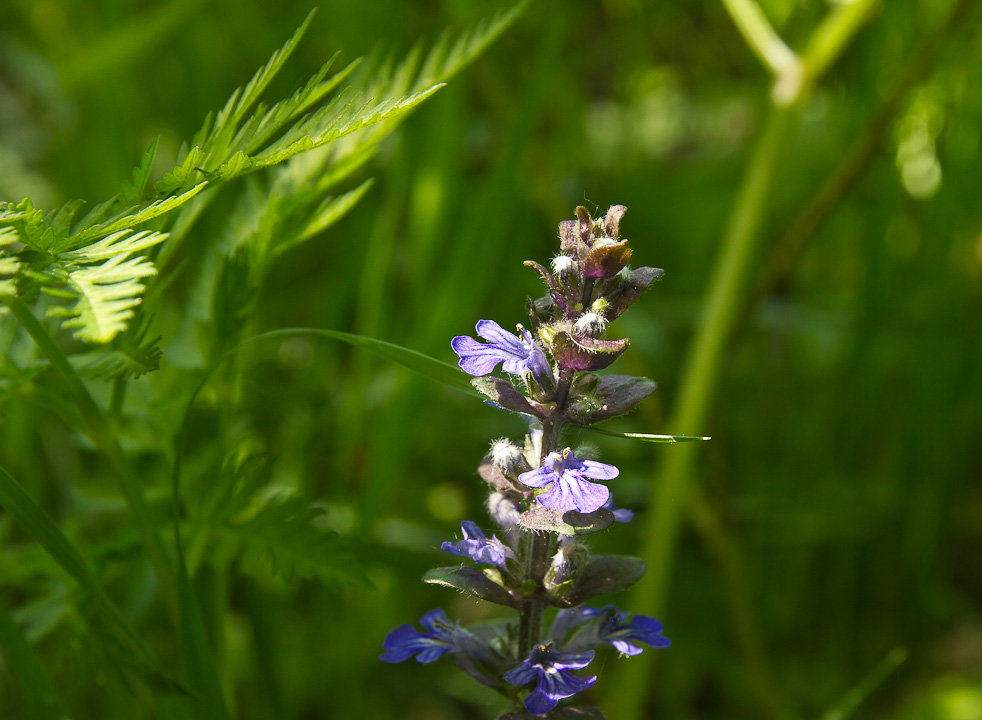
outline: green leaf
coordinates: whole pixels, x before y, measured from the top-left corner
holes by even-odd
[[[590,374],[578,376],[574,383],[571,397],[575,398],[566,409],[566,415],[572,422],[583,425],[588,425],[631,412],[641,401],[656,389],[656,384],[648,378],[623,375],[607,375],[600,377]]]
[[[174,683],[152,657],[128,622],[90,571],[79,552],[42,508],[36,504],[16,480],[0,466],[0,504],[48,553],[95,601],[120,642],[131,654],[136,667],[141,669],[153,678],[173,687]]]
[[[0,653],[3,657],[5,670],[19,691],[26,710],[26,717],[36,720],[59,720],[65,716],[60,704],[53,684],[44,664],[24,635],[20,628],[9,615],[5,608],[0,607]]]
[[[128,231],[141,224],[165,214],[189,201],[208,186],[208,181],[201,181],[186,191],[177,195],[159,199],[141,208],[132,208],[119,216],[109,219],[102,223],[88,227],[68,237],[63,241],[52,247],[52,251],[61,252],[84,247],[88,241],[113,233]]]
[[[81,353],[70,355],[69,360],[80,376],[106,381],[118,378],[123,379],[136,378],[159,369],[162,352],[159,346],[160,338],[158,337],[146,342],[121,344],[116,347],[100,347]]]
[[[590,558],[585,565],[577,570],[572,580],[557,587],[550,593],[550,601],[553,605],[566,608],[578,605],[602,594],[617,592],[628,588],[643,576],[646,570],[646,563],[640,558],[628,556],[608,555],[595,555]]]
[[[131,234],[127,229],[113,234],[87,247],[63,253],[59,256],[58,268],[49,270],[48,275],[61,279],[65,284],[62,289],[42,288],[50,294],[62,295],[62,290],[76,302],[70,307],[55,306],[49,310],[49,315],[66,317],[62,324],[64,328],[76,328],[75,336],[82,341],[92,343],[107,343],[127,327],[127,321],[134,315],[134,309],[140,302],[144,287],[142,279],[156,274],[156,268],[148,259],[131,255],[166,240],[166,234],[146,231]]]
[[[511,607],[518,607],[518,601],[510,592],[490,579],[486,575],[476,568],[468,566],[434,568],[426,572],[423,577],[423,582],[452,588],[462,593],[483,599],[494,603]]]
[[[178,596],[180,615],[180,642],[189,684],[194,688],[196,697],[192,707],[195,716],[201,720],[228,720],[229,716],[225,704],[218,673],[201,610],[188,574],[180,544],[179,532],[175,534],[178,551]]]
[[[374,182],[370,178],[353,190],[336,197],[326,198],[316,210],[304,229],[297,237],[295,241],[277,246],[277,252],[281,252],[323,231],[336,222],[358,203]]]

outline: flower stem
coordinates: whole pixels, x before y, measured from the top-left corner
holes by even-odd
[[[541,619],[547,601],[543,581],[548,568],[553,542],[552,533],[527,532],[522,545],[526,552],[525,579],[534,581],[535,587],[521,608],[519,622],[518,651],[518,660],[526,658],[541,636]],[[543,421],[538,466],[541,467],[548,455],[558,449],[560,431],[563,424],[561,420]],[[560,376],[557,405],[561,412],[572,381],[572,372]]]

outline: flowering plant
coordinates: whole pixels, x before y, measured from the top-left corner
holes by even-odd
[[[516,711],[502,717],[513,720],[532,716],[602,718],[597,710],[557,705],[592,686],[598,677],[576,673],[590,666],[597,648],[610,645],[624,657],[671,645],[655,618],[625,613],[612,606],[597,609],[583,604],[598,595],[626,589],[643,575],[646,563],[635,557],[592,555],[581,538],[631,520],[633,512],[615,508],[607,482],[619,477],[617,467],[591,459],[561,442],[565,426],[587,426],[629,412],[656,387],[649,378],[598,374],[627,349],[630,341],[605,339],[608,323],[622,314],[663,273],[659,268],[628,268],[632,252],[627,240],[620,238],[619,224],[627,208],[616,204],[598,221],[582,207],[576,209],[576,219],[560,223],[561,248],[550,269],[530,260],[526,262],[545,282],[549,293],[527,303],[530,329],[518,325],[514,335],[492,320],[479,320],[475,332],[484,342],[463,335],[450,342],[472,384],[494,407],[523,416],[529,428],[522,445],[496,439],[478,469],[490,488],[488,511],[504,537],[489,536],[472,520],[461,522],[462,540],[443,542],[441,549],[475,563],[429,570],[424,579],[518,611],[518,618],[467,630],[448,620],[442,610],[432,610],[421,618],[422,632],[405,623],[386,636],[382,661],[398,663],[411,657],[425,663],[450,653],[463,671],[515,701]],[[548,606],[559,608],[548,632],[542,635],[542,616]],[[500,364],[504,376],[491,375]]]

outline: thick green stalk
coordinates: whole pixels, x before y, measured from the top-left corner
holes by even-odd
[[[740,312],[748,300],[749,271],[755,252],[759,227],[764,216],[771,183],[808,89],[834,62],[876,8],[879,0],[857,0],[846,7],[834,9],[815,31],[802,57],[801,74],[771,108],[770,116],[744,176],[696,334],[685,361],[681,384],[670,426],[676,432],[703,432],[708,417],[723,364],[723,355]],[[635,588],[632,606],[638,612],[660,614],[664,607],[673,556],[677,543],[681,512],[688,499],[696,445],[680,445],[673,448],[662,469],[659,483],[653,486],[650,505],[653,509],[642,553],[650,571]],[[653,661],[653,654],[646,653],[624,668],[612,685],[613,716],[624,719],[640,717]],[[760,54],[757,40],[765,39],[760,24],[748,26],[742,20],[751,19],[752,3],[723,1],[754,50]],[[765,60],[781,81],[790,77]]]
[[[669,427],[678,432],[692,433],[704,431],[730,330],[746,293],[748,271],[755,253],[758,230],[765,211],[774,173],[783,155],[787,139],[796,124],[797,105],[773,108],[745,175],[701,317],[682,375],[680,395]],[[646,540],[641,554],[648,564],[648,572],[635,588],[629,606],[638,613],[659,615],[663,611],[682,511],[686,503],[696,444],[679,444],[670,449],[658,482],[653,487],[649,506],[654,509],[643,536]],[[639,717],[648,686],[654,654],[644,653],[620,669],[611,691],[612,716],[625,719]]]

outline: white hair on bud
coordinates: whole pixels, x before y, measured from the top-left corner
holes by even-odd
[[[593,312],[587,312],[580,316],[576,321],[574,325],[574,330],[577,334],[584,335],[591,337],[596,337],[600,335],[605,331],[607,323],[606,319],[600,314]]]
[[[553,272],[561,276],[569,274],[576,270],[576,261],[572,258],[566,255],[557,255],[552,259],[551,264]]]
[[[504,472],[514,472],[523,462],[522,450],[506,438],[501,438],[493,441],[491,445],[490,454],[492,463]]]

